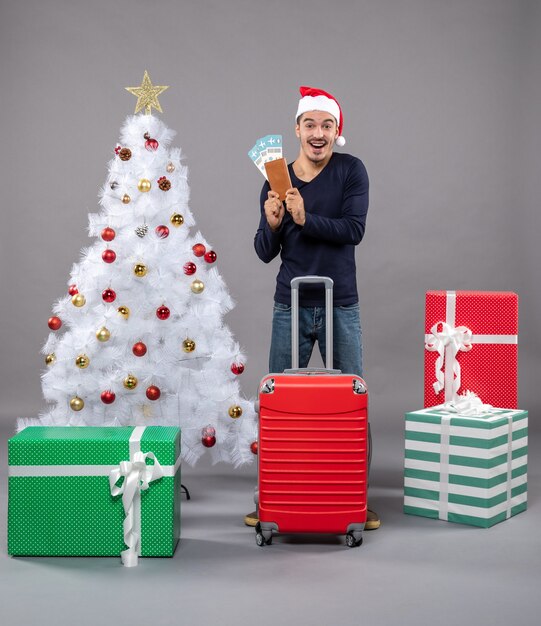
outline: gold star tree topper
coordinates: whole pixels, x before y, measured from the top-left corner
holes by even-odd
[[[125,89],[134,95],[138,98],[135,110],[135,115],[144,108],[147,115],[150,115],[152,107],[161,113],[162,109],[158,100],[158,96],[170,87],[168,86],[153,86],[147,71],[145,69],[143,80],[140,86],[136,87],[126,87]]]

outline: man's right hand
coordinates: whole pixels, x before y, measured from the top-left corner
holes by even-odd
[[[270,191],[268,193],[268,198],[264,204],[264,209],[267,221],[271,230],[275,231],[280,227],[285,212],[285,208],[282,202],[280,201],[278,192]]]

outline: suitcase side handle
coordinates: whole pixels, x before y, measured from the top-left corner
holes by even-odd
[[[326,329],[326,362],[325,367],[329,370],[333,370],[333,281],[330,277],[314,276],[302,276],[291,279],[291,334],[292,356],[292,365],[291,369],[299,369],[299,286],[303,283],[323,283],[325,287]]]

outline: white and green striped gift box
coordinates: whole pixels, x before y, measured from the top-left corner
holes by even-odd
[[[489,527],[527,509],[528,412],[520,410],[494,409],[475,417],[460,416],[446,411],[440,406],[407,413],[405,417],[405,466],[404,513],[483,527]]]

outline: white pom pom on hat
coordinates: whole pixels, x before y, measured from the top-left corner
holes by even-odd
[[[335,97],[323,90],[302,85],[299,89],[301,96],[295,118],[297,120],[300,115],[309,111],[324,111],[330,113],[336,119],[338,126],[338,136],[335,141],[336,145],[341,147],[345,145],[346,141],[342,135],[343,121],[343,116],[341,108]]]

